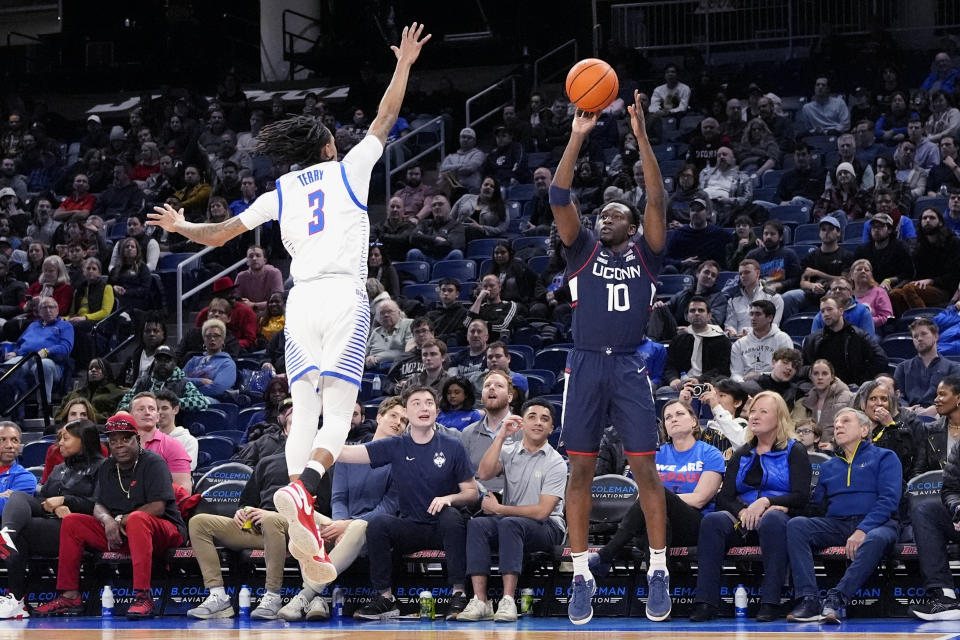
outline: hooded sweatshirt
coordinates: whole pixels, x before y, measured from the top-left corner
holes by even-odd
[[[684,371],[690,376],[702,380],[709,380],[730,375],[730,342],[721,328],[716,325],[708,324],[703,333],[697,334],[686,332],[680,334],[672,340],[668,348],[667,361],[664,372],[664,384],[668,384],[681,376]]]
[[[770,371],[772,367],[773,352],[782,348],[793,348],[793,340],[774,324],[766,335],[761,338],[757,338],[752,327],[746,335],[736,341],[731,348],[731,361],[730,365],[731,377],[734,381],[741,382],[747,374],[752,373],[760,374]]]

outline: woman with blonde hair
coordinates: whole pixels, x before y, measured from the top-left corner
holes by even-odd
[[[52,297],[57,301],[60,316],[68,315],[73,298],[73,288],[70,283],[70,277],[64,262],[59,255],[50,255],[43,260],[41,272],[37,280],[28,287],[25,296],[26,300],[34,300],[42,296]]]
[[[849,270],[849,274],[854,286],[853,294],[857,301],[866,305],[870,308],[876,331],[894,316],[891,302],[887,291],[880,286],[874,279],[872,265],[869,260],[862,258],[854,261]]]
[[[780,590],[785,581],[788,562],[786,543],[786,526],[791,516],[799,514],[809,501],[811,470],[805,446],[795,439],[794,425],[785,401],[776,392],[764,391],[753,398],[749,408],[746,444],[735,451],[727,465],[715,512],[705,515],[701,523],[698,539],[698,572],[695,607],[690,617],[692,622],[702,622],[716,617],[720,602],[720,591],[723,561],[728,547],[740,545],[759,545],[762,551],[763,567],[761,605],[756,618],[760,623],[780,619]]]
[[[737,146],[737,155],[741,171],[759,176],[775,168],[780,156],[780,148],[773,134],[767,125],[761,118],[757,117],[749,121],[745,126],[742,137]]]
[[[825,359],[817,359],[811,367],[809,377],[813,386],[807,395],[796,403],[792,415],[793,419],[797,422],[810,419],[821,428],[820,449],[832,449],[833,427],[834,416],[841,409],[850,406],[854,396],[847,384],[837,377],[832,363]]]

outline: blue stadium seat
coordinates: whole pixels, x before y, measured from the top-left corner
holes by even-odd
[[[264,405],[258,405],[245,408],[239,411],[238,420],[238,426],[240,426],[244,429],[248,428],[252,423],[253,418],[265,410]]]
[[[767,188],[777,188],[781,179],[785,172],[785,170],[770,170],[763,174],[761,184],[762,187]]]
[[[811,333],[812,322],[817,314],[816,312],[805,312],[795,314],[789,318],[781,321],[780,329],[789,336],[801,338],[805,337]]]
[[[450,277],[455,278],[461,282],[474,280],[477,278],[476,263],[472,260],[443,260],[434,264],[431,280],[435,282],[443,278]]]
[[[193,253],[170,253],[160,257],[157,264],[156,271],[162,271],[171,270],[176,271],[178,264],[190,257],[196,255]],[[198,271],[201,260],[194,260],[185,267],[184,271]]]
[[[541,166],[546,166],[550,159],[550,152],[532,152],[527,155],[527,165],[532,171]]]
[[[429,263],[422,261],[411,261],[407,262],[394,262],[393,265],[398,274],[407,274],[412,281],[418,283],[424,283],[429,281],[431,269]]]
[[[492,258],[487,258],[480,261],[477,273],[477,278],[480,279],[485,275],[490,272],[493,264]]]
[[[776,187],[759,187],[754,189],[753,194],[753,200],[755,201],[776,202]]]
[[[474,298],[472,294],[479,284],[477,281],[466,281],[461,283],[461,288],[458,300],[466,302],[472,302]]]
[[[917,355],[912,339],[909,335],[895,335],[888,336],[881,341],[881,346],[886,354],[890,357],[902,358],[906,359],[911,358]]]
[[[655,155],[659,161],[669,161],[677,158],[677,149],[676,144],[668,143],[666,144],[655,145],[652,147]]]
[[[552,385],[549,381],[554,378],[551,372],[549,377],[545,377],[538,374],[526,372],[519,372],[526,377],[528,384],[528,397],[536,397],[544,395],[552,390]]]
[[[819,224],[800,224],[795,231],[793,244],[820,244],[819,231]]]
[[[25,467],[42,466],[44,465],[46,453],[52,443],[43,441],[37,441],[26,444],[23,448],[20,457],[20,464]]]
[[[544,272],[549,264],[550,258],[549,256],[544,255],[542,256],[535,256],[528,259],[527,266],[534,272],[539,275]]]
[[[894,332],[909,332],[909,325],[916,319],[920,317],[932,318],[945,310],[941,307],[925,307],[906,310],[896,321],[894,328]]]
[[[858,239],[858,241],[843,242],[839,243],[840,247],[847,250],[852,254],[855,254],[857,250],[862,243]]]
[[[465,257],[468,259],[477,259],[490,258],[497,243],[502,240],[498,238],[483,238],[474,240],[468,243]]]
[[[922,196],[917,198],[912,207],[912,218],[919,218],[923,211],[928,208],[933,208],[941,213],[947,208],[948,202],[948,198],[940,196]]]
[[[198,423],[203,426],[204,432],[229,429],[234,428],[228,421],[226,413],[221,410],[208,408],[200,411],[183,411],[179,414],[178,421],[183,425],[189,428],[191,424]]]
[[[528,345],[516,344],[512,344],[507,347],[511,358],[510,369],[515,372],[526,369],[534,368],[534,349]]]
[[[737,271],[720,271],[718,275],[716,283],[716,288],[721,291],[728,283],[739,278],[739,275]]]
[[[231,429],[239,428],[239,407],[235,404],[227,402],[215,402],[208,405],[208,409],[213,409],[221,411],[225,413],[228,425],[232,425]],[[256,369],[259,369],[261,365],[258,364]]]
[[[804,225],[810,222],[810,211],[809,207],[801,205],[783,205],[774,207],[769,210],[769,219],[778,220],[782,223],[794,223],[797,225]]]
[[[860,221],[856,221],[848,222],[843,232],[843,241],[851,241],[860,243],[862,238],[863,229],[866,223],[866,222],[862,220]]]
[[[215,463],[228,460],[233,454],[237,446],[232,439],[214,435],[212,436],[204,436],[197,438],[200,453],[207,453],[210,457],[210,463]]]
[[[560,376],[564,371],[566,362],[570,349],[568,348],[554,346],[543,349],[537,353],[534,359],[532,368],[539,369],[545,369],[554,372],[555,375]]]
[[[222,437],[231,440],[235,445],[239,446],[243,437],[246,433],[245,430],[217,430],[219,431],[207,432],[205,437]]]
[[[793,244],[790,248],[795,254],[798,259],[802,261],[806,256],[814,251],[818,248],[818,245],[812,244],[800,244],[802,245]]]
[[[435,302],[439,300],[438,292],[438,288],[436,284],[408,284],[403,286],[402,291],[402,295],[407,298],[416,298],[420,297],[429,302]]]
[[[513,241],[513,249],[518,252],[523,249],[531,247],[539,248],[546,250],[548,246],[549,237],[545,236],[531,236],[518,238]]]
[[[549,369],[528,369],[521,371],[516,371],[530,379],[534,376],[541,380],[545,386],[545,388],[534,390],[533,384],[531,385],[529,397],[548,395],[556,384],[557,374]]]
[[[694,276],[687,274],[660,274],[656,290],[657,298],[668,298],[690,286],[694,283]]]
[[[507,190],[507,199],[514,201],[527,201],[532,199],[534,195],[534,185],[532,184],[519,184],[511,185]]]

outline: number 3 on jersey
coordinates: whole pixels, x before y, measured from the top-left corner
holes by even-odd
[[[313,207],[312,218],[308,226],[309,235],[322,231],[324,227],[324,214],[323,210],[324,202],[324,193],[322,189],[313,192],[308,195],[308,206]]]

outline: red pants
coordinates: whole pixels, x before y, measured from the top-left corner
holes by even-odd
[[[123,547],[113,550],[130,554],[133,567],[133,588],[142,591],[151,589],[152,560],[154,552],[161,553],[170,548],[180,546],[184,541],[175,524],[140,511],[134,511],[127,516],[125,537]],[[79,576],[83,553],[86,548],[102,551],[108,551],[108,544],[103,525],[91,515],[71,513],[63,519],[60,533],[59,562],[57,589],[61,591],[79,590]]]

